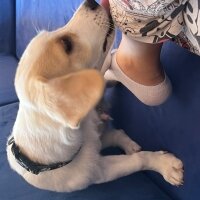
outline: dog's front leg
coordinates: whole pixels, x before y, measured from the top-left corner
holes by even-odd
[[[127,154],[132,154],[141,150],[141,147],[135,142],[122,130],[119,130],[113,129],[109,131],[102,134],[101,139],[102,145],[102,149],[109,147],[118,147],[122,149]]]
[[[116,179],[133,173],[138,171],[145,170],[152,170],[160,173],[164,178],[167,181],[173,185],[179,185],[183,183],[183,168],[182,170],[183,165],[181,161],[171,154],[160,151],[158,152],[150,152],[143,151],[130,155],[108,156],[102,157],[100,163],[100,167],[101,175],[97,181],[95,182],[97,183],[101,183],[111,181]]]

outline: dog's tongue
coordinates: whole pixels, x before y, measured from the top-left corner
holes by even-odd
[[[106,10],[109,14],[110,12],[110,7],[109,0],[101,0],[100,3]]]

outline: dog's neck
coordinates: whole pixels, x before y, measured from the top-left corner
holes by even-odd
[[[74,155],[80,148],[82,143],[82,139],[83,135],[81,133],[80,129],[76,130],[73,130],[60,124],[49,117],[33,110],[33,109],[23,105],[20,105],[17,117],[13,130],[13,134],[16,143],[19,147],[21,152],[31,159],[32,161],[37,162],[43,164],[48,164],[58,162],[66,161],[71,159]]]

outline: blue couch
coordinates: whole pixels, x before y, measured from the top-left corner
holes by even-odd
[[[6,159],[6,140],[12,129],[18,108],[18,102],[14,87],[14,77],[18,61],[30,39],[36,34],[38,29],[42,29],[53,30],[65,24],[72,15],[73,11],[77,8],[82,0],[1,0],[0,3],[0,200],[49,200],[53,199],[62,200],[66,199],[77,200],[106,200],[110,199],[129,200],[196,200],[200,199],[200,193],[199,189],[200,181],[200,160],[199,156],[200,152],[200,108],[199,104],[200,96],[200,57],[192,54],[172,43],[165,44],[162,53],[162,63],[172,81],[173,87],[173,93],[166,103],[160,106],[154,107],[145,106],[136,99],[126,88],[119,84],[114,88],[108,90],[107,97],[112,105],[111,113],[114,119],[114,125],[118,128],[122,128],[143,147],[144,150],[158,150],[163,149],[173,153],[183,160],[185,168],[185,181],[184,186],[177,188],[166,183],[160,175],[152,172],[140,172],[109,183],[98,185],[94,185],[85,190],[68,194],[69,193],[57,193],[39,190],[27,184],[23,179],[10,169]],[[117,36],[116,47],[121,37]]]

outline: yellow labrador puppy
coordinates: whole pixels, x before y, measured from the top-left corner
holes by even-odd
[[[102,96],[104,88],[104,80],[102,76],[95,68],[102,65],[113,41],[114,35],[112,21],[106,11],[93,0],[88,0],[83,3],[67,25],[53,32],[42,32],[31,41],[24,53],[20,61],[17,71],[15,83],[17,93],[20,100],[20,105],[16,121],[14,125],[13,131],[8,141],[7,153],[10,166],[28,182],[38,188],[54,191],[63,192],[70,192],[82,189],[92,184],[104,183],[141,170],[153,170],[160,173],[164,179],[174,185],[182,184],[183,175],[182,162],[171,154],[163,152],[138,152],[140,147],[121,131],[115,130],[102,134],[98,131],[98,127],[100,120],[96,112],[95,107]],[[126,155],[112,156],[101,156],[99,153],[101,149],[109,146],[120,146],[126,153]]]

